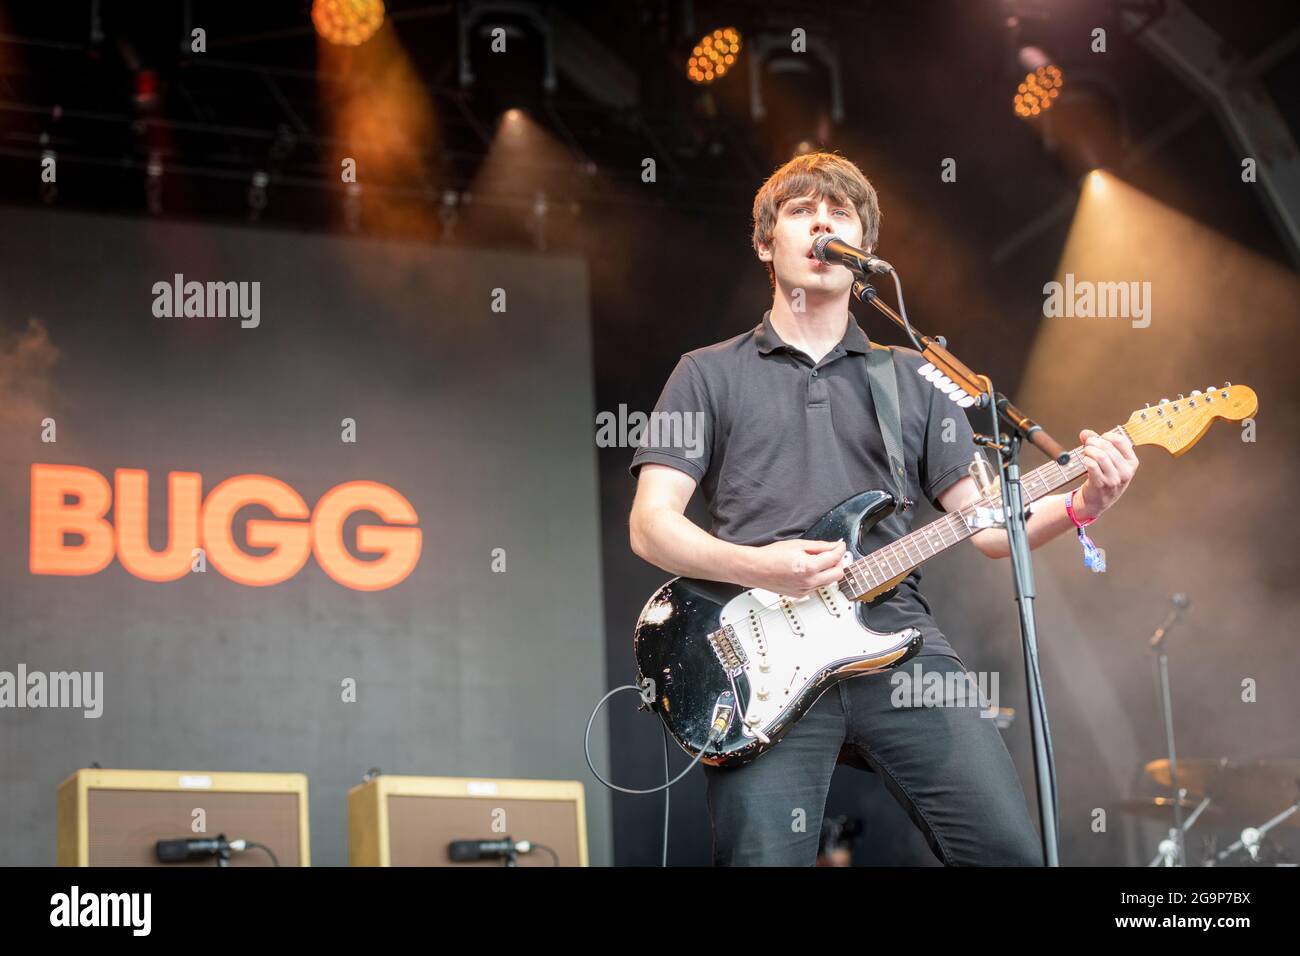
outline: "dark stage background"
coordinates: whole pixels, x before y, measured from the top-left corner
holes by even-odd
[[[6,864],[51,864],[54,859],[54,788],[72,771],[96,761],[104,767],[303,772],[309,776],[313,863],[347,863],[346,791],[372,766],[389,773],[588,780],[580,743],[590,706],[603,690],[601,596],[586,270],[580,261],[558,256],[434,249],[402,243],[9,210],[0,229],[5,351],[1,405],[0,629],[5,669],[104,671],[104,708],[98,720],[68,710],[6,710],[0,726],[0,823]],[[391,589],[363,593],[329,579],[313,558],[285,583],[262,588],[237,585],[212,567],[169,583],[143,582],[115,562],[93,577],[32,575],[28,570],[29,470],[33,462],[80,465],[111,478],[115,467],[146,469],[150,479],[150,538],[154,549],[167,545],[165,477],[169,471],[201,472],[205,494],[225,478],[252,472],[280,478],[312,504],[341,481],[369,479],[401,491],[418,512],[424,548],[412,575]],[[154,318],[152,284],[179,272],[194,280],[261,281],[261,323],[245,330],[235,318]],[[591,862],[610,860],[608,798],[587,785]],[[341,442],[343,418],[356,419],[357,442]],[[55,420],[57,442],[40,441],[40,421]],[[344,679],[356,679],[356,703],[341,700]],[[506,312],[490,310],[496,288],[506,290]],[[496,548],[505,551],[505,572],[492,571]],[[593,742],[599,760],[607,753],[603,728]],[[255,505],[241,517],[268,515]]]

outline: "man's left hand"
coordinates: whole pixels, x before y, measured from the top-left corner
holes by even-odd
[[[1088,477],[1074,498],[1074,513],[1082,521],[1097,517],[1111,507],[1127,489],[1140,463],[1131,443],[1123,434],[1113,433],[1104,436],[1086,428],[1080,432],[1080,440],[1083,445],[1082,457]]]

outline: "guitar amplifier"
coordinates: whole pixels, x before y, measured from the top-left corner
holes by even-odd
[[[65,780],[57,791],[57,864],[61,866],[216,866],[215,859],[178,863],[158,863],[154,851],[157,840],[211,838],[223,833],[229,840],[244,839],[269,846],[282,866],[310,866],[307,778],[299,773],[217,773],[140,770],[80,769]],[[270,856],[257,847],[231,855],[231,866],[273,866]],[[202,831],[195,831],[195,821],[202,821]]]
[[[380,775],[348,791],[349,861],[352,866],[503,866],[501,859],[461,863],[450,860],[449,843],[460,840],[527,840],[553,849],[561,867],[588,865],[584,791],[579,781],[429,777]],[[518,857],[519,866],[552,866],[557,862],[543,850]]]

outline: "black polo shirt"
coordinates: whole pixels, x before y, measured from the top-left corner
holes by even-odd
[[[815,364],[807,354],[782,342],[770,323],[770,310],[757,327],[737,337],[683,354],[655,406],[661,428],[645,429],[629,470],[635,478],[642,463],[657,463],[677,468],[696,479],[707,503],[715,536],[730,543],[757,545],[801,537],[824,513],[851,496],[868,489],[894,490],[867,377],[868,340],[851,315],[842,341]],[[965,475],[976,448],[966,413],[915,372],[927,360],[914,349],[894,348],[907,478],[907,497],[918,502],[922,495],[941,511],[938,496]],[[902,581],[895,596],[867,613],[870,627],[884,632],[915,625],[924,635],[923,653],[958,657],[939,630],[919,589],[919,568]],[[867,539],[871,548],[883,546],[912,530],[914,507],[878,522]]]

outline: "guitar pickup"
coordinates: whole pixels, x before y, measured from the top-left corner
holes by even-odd
[[[766,654],[766,644],[763,626],[756,610],[750,609],[747,615],[755,645],[761,657]]]
[[[805,636],[805,631],[801,620],[795,607],[795,602],[788,597],[782,597],[779,603],[786,617],[789,626],[794,635],[801,638]]]
[[[830,614],[837,618],[841,616],[841,611],[835,600],[835,595],[830,586],[824,586],[817,589],[817,593]]]

